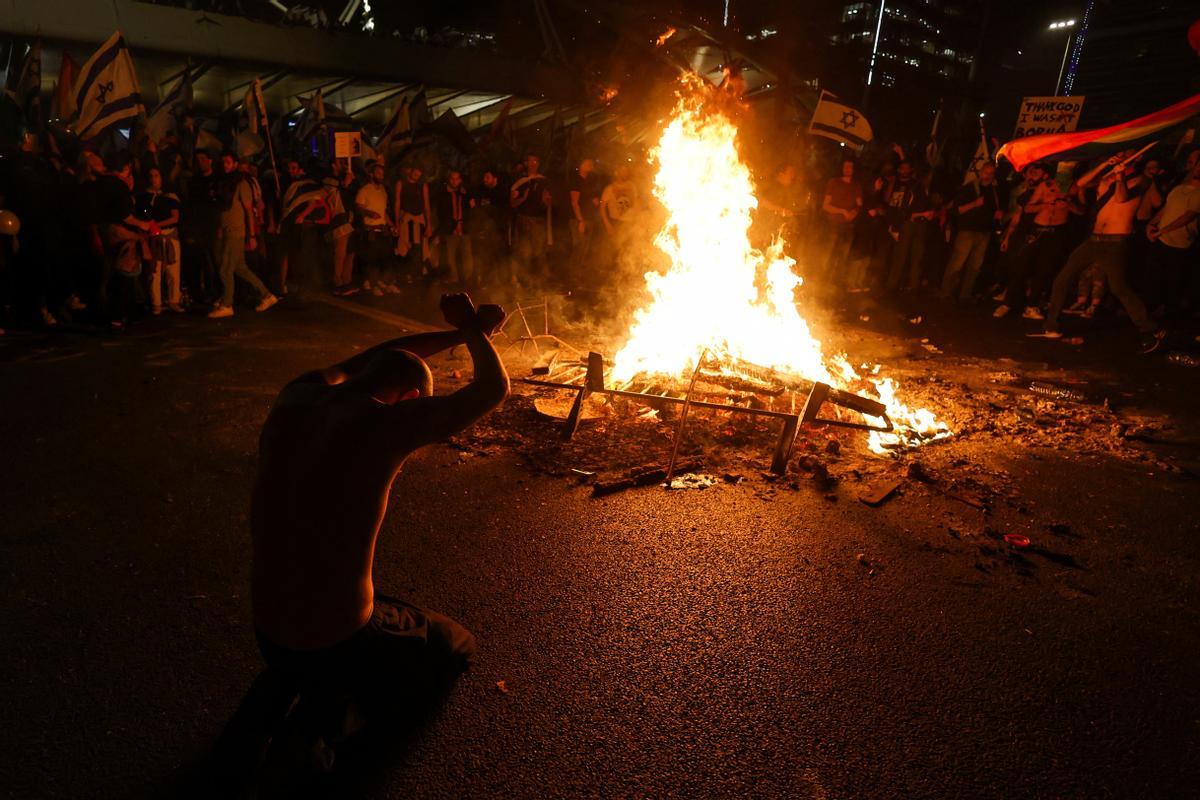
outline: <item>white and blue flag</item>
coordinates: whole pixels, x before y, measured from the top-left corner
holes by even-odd
[[[191,70],[189,66],[174,87],[160,102],[148,119],[146,125],[147,134],[152,142],[159,143],[178,128],[180,119],[191,109],[193,101],[193,92]]]
[[[126,121],[131,123],[144,114],[138,82],[131,56],[122,35],[118,30],[101,46],[81,68],[74,90],[77,111],[73,126],[76,134],[83,140],[95,139],[119,123]]]

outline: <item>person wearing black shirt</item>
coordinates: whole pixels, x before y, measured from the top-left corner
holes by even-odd
[[[586,275],[593,247],[597,217],[603,185],[600,175],[596,172],[594,159],[584,158],[569,180],[568,186],[572,215],[571,229],[572,237],[572,260],[576,269]]]
[[[180,216],[180,205],[178,197],[173,193],[164,191],[162,171],[157,167],[151,167],[146,174],[146,189],[136,197],[136,215],[141,219],[153,222],[157,229],[157,233],[152,232],[150,243],[152,270],[149,283],[151,304],[151,311],[155,316],[162,313],[162,282],[165,274],[167,289],[167,307],[173,312],[181,314],[184,310],[181,299],[180,276],[180,245],[178,231]]]
[[[468,231],[473,240],[472,249],[478,281],[481,285],[501,285],[514,282],[512,263],[509,256],[508,237],[510,210],[508,189],[501,182],[495,171],[489,169],[484,172],[480,183],[475,190],[475,206],[468,211]]]
[[[468,229],[467,212],[475,201],[468,194],[460,171],[449,171],[446,184],[436,193],[438,243],[442,247],[450,281],[461,284],[474,279],[474,265],[471,240]]]
[[[953,297],[956,291],[959,300],[965,302],[973,296],[976,281],[994,231],[1003,214],[996,183],[994,165],[986,163],[979,168],[978,177],[959,191],[954,203],[958,216],[958,228],[945,269],[940,295],[947,298]]]
[[[540,158],[535,155],[528,155],[524,161],[525,175],[516,181],[510,189],[510,205],[515,212],[516,224],[514,247],[516,264],[524,279],[537,282],[549,279],[549,267],[546,248],[552,243],[551,232],[552,218],[551,204],[552,200],[547,179],[540,172]]]
[[[912,291],[919,287],[924,254],[927,224],[937,213],[930,208],[929,199],[925,189],[913,174],[912,165],[903,161],[897,168],[895,180],[888,189],[885,199],[889,233],[895,241],[891,254],[887,283],[888,290],[899,287],[907,266],[908,277],[906,287]]]
[[[423,181],[423,170],[418,166],[412,165],[404,169],[402,179],[396,183],[393,198],[393,218],[399,230],[396,252],[407,269],[406,281],[411,282],[421,273],[421,264],[429,260],[430,254],[429,250],[431,207],[428,183]]]
[[[219,207],[217,191],[221,176],[216,172],[211,154],[205,150],[197,150],[195,154],[195,166],[193,174],[187,184],[186,200],[181,216],[181,239],[184,282],[189,288],[193,299],[208,304],[216,300],[219,292],[216,270],[216,261],[213,250],[219,223]]]
[[[103,243],[105,268],[104,291],[98,311],[115,328],[122,328],[136,309],[139,293],[138,279],[142,270],[142,265],[148,254],[147,238],[153,227],[152,223],[138,219],[134,212],[132,159],[128,153],[119,153],[113,172],[103,173],[103,161],[100,162],[96,181],[102,204],[96,217]]]

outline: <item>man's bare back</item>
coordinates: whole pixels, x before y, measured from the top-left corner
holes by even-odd
[[[503,401],[509,386],[501,360],[485,335],[503,321],[503,311],[486,305],[476,312],[464,294],[442,299],[446,318],[457,330],[411,336],[389,342],[330,368],[302,375],[283,389],[271,411],[261,435],[259,473],[254,492],[251,523],[255,548],[252,573],[254,620],[259,634],[276,645],[296,651],[309,651],[336,645],[362,629],[372,614],[374,595],[371,575],[376,538],[386,511],[391,484],[408,456],[417,449],[460,431]],[[475,365],[474,382],[450,395],[433,398],[428,369],[420,359],[459,344],[467,345]]]

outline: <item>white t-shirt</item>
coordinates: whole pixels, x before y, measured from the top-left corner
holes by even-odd
[[[355,200],[356,205],[376,213],[377,218],[363,214],[363,224],[368,227],[379,227],[388,225],[386,216],[388,197],[386,188],[382,185],[376,185],[372,183],[367,183],[358,190]]]
[[[1200,187],[1189,182],[1179,185],[1169,193],[1159,220],[1160,227],[1168,225],[1187,211],[1200,212]],[[1200,226],[1197,219],[1188,224],[1162,234],[1159,239],[1162,244],[1178,249],[1187,249],[1195,242],[1200,232]]]

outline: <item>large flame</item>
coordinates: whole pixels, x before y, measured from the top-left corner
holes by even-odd
[[[667,211],[667,219],[654,244],[671,259],[666,273],[650,272],[644,277],[652,300],[637,312],[626,343],[615,356],[612,378],[620,382],[642,374],[686,375],[705,351],[720,358],[739,359],[847,389],[862,384],[862,378],[843,355],[827,359],[795,304],[794,292],[802,282],[794,269],[795,261],[783,253],[783,240],[777,240],[764,252],[750,246],[751,212],[758,206],[751,175],[738,153],[736,125],[712,100],[712,90],[695,77],[686,78],[674,113],[650,159],[658,165],[653,191]],[[878,367],[868,374],[897,429],[893,434],[872,433],[868,445],[877,452],[922,440],[950,435],[928,410],[913,411],[897,400],[894,380],[878,377]]]

